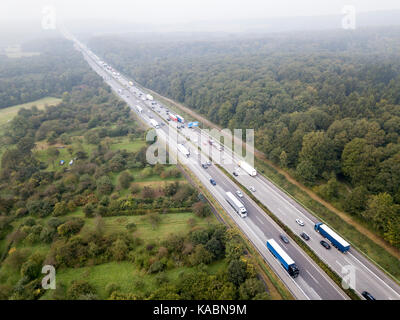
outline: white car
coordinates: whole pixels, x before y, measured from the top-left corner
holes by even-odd
[[[237,190],[236,193],[238,197],[243,198],[243,193],[242,195],[241,191]]]
[[[256,190],[254,186],[250,186],[249,188],[252,192],[256,192]]]
[[[304,222],[302,220],[298,219],[296,219],[297,224],[301,225],[299,226],[304,226]]]

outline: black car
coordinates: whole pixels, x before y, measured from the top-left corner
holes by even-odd
[[[307,234],[303,232],[303,233],[300,234],[300,235],[304,240],[308,241],[310,238]]]
[[[237,177],[238,175],[239,174],[235,171],[234,170],[233,175]]]
[[[320,244],[326,249],[330,249],[331,247],[327,242],[322,240],[321,242],[320,240]]]
[[[366,300],[376,300],[369,292],[365,291],[364,292],[363,290],[362,295]]]
[[[289,239],[284,235],[280,235],[281,240],[285,243],[288,244],[289,243]]]
[[[210,183],[215,186],[216,185],[216,181],[214,179],[210,179]]]
[[[208,169],[208,166],[205,164],[201,164],[201,165],[204,169]]]

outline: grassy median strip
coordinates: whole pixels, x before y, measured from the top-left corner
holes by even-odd
[[[294,298],[286,287],[271,269],[267,263],[262,259],[257,251],[248,239],[225,212],[225,211],[198,179],[187,167],[180,163],[179,166],[184,172],[184,174],[190,178],[191,182],[195,184],[194,186],[201,192],[222,220],[228,227],[233,229],[241,236],[250,255],[257,262],[259,270],[265,274],[263,278],[267,284],[271,298],[275,300],[294,300]]]
[[[346,290],[342,288],[342,280],[340,276],[335,272],[317,256],[311,248],[298,236],[293,232],[271,212],[256,198],[242,185],[236,180],[223,168],[220,165],[216,164],[232,181],[239,185],[244,192],[263,210],[291,237],[313,260],[341,289],[353,300],[360,300],[360,298],[353,289],[350,288]]]

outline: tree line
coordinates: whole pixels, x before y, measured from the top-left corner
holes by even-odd
[[[399,27],[376,29],[279,35],[204,41],[181,41],[157,42],[125,37],[98,37],[91,40],[88,44],[105,59],[143,85],[186,105],[223,127],[255,129],[255,146],[277,164],[286,169],[304,183],[315,188],[322,197],[337,204],[341,208],[367,222],[389,242],[400,247],[400,93]]]

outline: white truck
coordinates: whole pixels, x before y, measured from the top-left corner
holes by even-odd
[[[153,96],[152,96],[148,94],[146,96],[147,101],[148,100],[153,101],[154,100]]]
[[[253,176],[253,177],[257,175],[257,173],[256,169],[249,165],[247,162],[243,161],[239,161],[238,163],[239,167],[240,167],[245,171],[251,176]]]
[[[240,217],[243,218],[247,217],[247,211],[245,207],[242,202],[237,199],[231,192],[226,192],[226,199],[227,201]]]
[[[178,150],[187,157],[191,156],[190,155],[190,151],[182,144],[178,144]]]
[[[136,105],[136,108],[139,113],[142,113],[143,112],[143,108],[138,105]]]
[[[154,119],[150,119],[150,121],[149,121],[152,126],[157,129],[161,128],[160,127],[159,123],[155,120]]]

